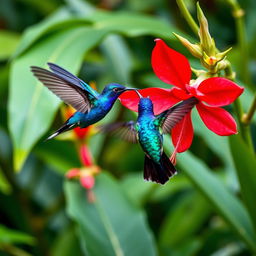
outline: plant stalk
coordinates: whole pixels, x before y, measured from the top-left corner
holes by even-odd
[[[232,14],[234,18],[235,22],[236,28],[237,39],[240,50],[240,55],[242,56],[240,65],[241,75],[240,73],[243,82],[251,87],[251,79],[249,69],[249,55],[248,51],[246,35],[244,19],[244,11],[240,6],[237,0],[227,0],[227,2],[230,6],[232,9]]]
[[[178,6],[182,14],[190,27],[195,34],[198,35],[199,28],[197,24],[194,20],[190,13],[189,12],[183,0],[176,0]]]
[[[248,111],[248,113],[247,113],[242,116],[242,120],[243,124],[248,125],[251,123],[253,116],[256,110],[256,95],[255,93],[253,101]]]

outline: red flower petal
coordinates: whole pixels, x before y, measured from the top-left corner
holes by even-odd
[[[172,87],[174,88],[171,88],[171,92],[173,96],[181,100],[184,100],[189,98],[193,96],[193,95],[190,94],[186,91],[176,87]]]
[[[83,128],[78,127],[74,128],[74,132],[79,139],[84,139],[87,135],[89,131],[90,127],[91,126],[87,126],[89,127]]]
[[[173,145],[175,146],[175,153],[176,151],[180,153],[185,151],[191,146],[193,138],[193,128],[191,118],[191,112],[190,112],[173,128],[171,133]]]
[[[91,153],[88,147],[86,146],[88,145],[83,145],[81,146],[80,147],[80,156],[81,162],[82,162],[84,166],[91,166],[93,165],[93,161]]]
[[[215,77],[213,78],[209,78],[203,81],[198,87],[196,91],[197,91],[197,95],[196,97],[201,100],[206,102],[208,104],[216,107],[228,105],[232,103],[238,96],[242,94],[244,88],[239,86],[233,82],[229,80],[224,78]]]
[[[65,176],[69,179],[70,179],[74,178],[79,177],[80,173],[80,169],[78,168],[73,168],[71,169],[67,172]]]
[[[170,48],[160,39],[156,39],[156,44],[152,52],[151,62],[153,70],[158,77],[160,79],[166,83],[185,89],[185,85],[189,83],[191,76],[191,70],[190,65],[186,57],[178,52]]]
[[[148,89],[143,89],[139,90],[140,94],[144,97],[148,97],[149,96],[152,101],[154,105],[154,114],[158,114],[169,108],[181,100],[177,98],[172,95],[171,89],[153,88],[146,88]],[[122,104],[130,110],[138,112],[138,109],[139,97],[135,91],[126,91],[126,92],[122,94],[119,98]]]
[[[199,114],[204,123],[207,127],[209,129],[215,133],[219,135],[224,136],[235,134],[237,133],[237,126],[235,121],[231,114],[225,110],[221,108],[215,107],[207,106],[204,104],[200,103],[196,105]]]
[[[92,189],[94,187],[95,181],[94,177],[93,176],[85,175],[80,178],[80,182],[83,187],[87,189]]]

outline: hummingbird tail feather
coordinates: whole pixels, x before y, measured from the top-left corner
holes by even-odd
[[[60,128],[46,139],[47,140],[48,140],[52,139],[60,134],[69,130],[73,128],[74,128],[75,124],[72,124],[64,123]]]
[[[144,179],[153,181],[157,183],[164,184],[174,175],[176,174],[176,170],[174,166],[169,159],[165,153],[163,152],[161,159],[160,164],[155,163],[155,162],[146,155],[145,154],[144,169]]]

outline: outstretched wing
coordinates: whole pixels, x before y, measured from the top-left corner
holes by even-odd
[[[62,100],[67,104],[71,105],[73,107],[78,111],[84,113],[88,112],[91,108],[92,104],[88,94],[90,94],[80,86],[80,87],[70,81],[66,79],[64,79],[58,75],[40,67],[33,66],[32,65],[31,70],[36,77],[50,90]]]
[[[186,114],[189,113],[198,101],[196,98],[192,97],[174,106],[160,114],[156,117],[155,122],[159,122],[158,123],[162,129],[163,133],[169,133],[174,126],[181,121]]]
[[[115,134],[124,140],[133,143],[137,143],[138,141],[137,135],[136,124],[134,121],[130,121],[128,122],[122,122],[110,124],[103,125],[99,127],[100,131],[107,133]]]
[[[79,87],[84,90],[88,91],[89,95],[90,96],[97,99],[99,95],[97,91],[96,91],[86,83],[82,80],[68,71],[61,67],[56,64],[52,63],[47,63],[52,72],[53,72],[60,77],[66,81]]]

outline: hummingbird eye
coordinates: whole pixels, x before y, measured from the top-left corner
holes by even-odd
[[[114,92],[118,92],[122,90],[121,88],[116,87],[114,88],[113,89]]]

